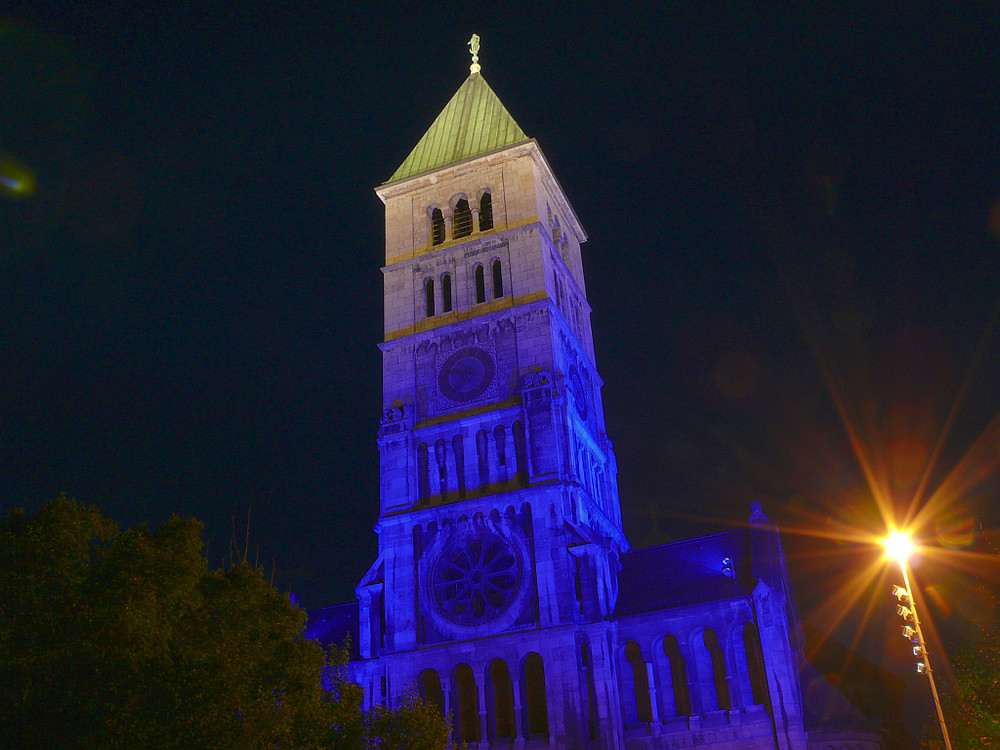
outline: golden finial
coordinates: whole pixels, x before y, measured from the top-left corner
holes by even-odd
[[[473,34],[468,44],[472,57],[472,64],[470,67],[471,74],[475,74],[480,71],[481,67],[478,63],[478,52],[480,48],[480,38],[477,34]]]

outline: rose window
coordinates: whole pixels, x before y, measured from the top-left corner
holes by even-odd
[[[493,621],[509,607],[519,588],[519,565],[515,553],[504,538],[495,532],[486,530],[455,537],[442,549],[433,566],[431,589],[438,611],[449,621],[462,626],[476,626]]]

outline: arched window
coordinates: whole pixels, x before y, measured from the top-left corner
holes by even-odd
[[[426,317],[431,317],[435,315],[435,306],[434,283],[434,279],[428,279],[425,283],[425,305]]]
[[[417,449],[418,487],[418,499],[422,501],[430,498],[429,469],[429,451],[426,443],[421,443]]]
[[[526,738],[537,737],[546,737],[548,733],[547,704],[543,660],[539,654],[533,652],[528,654],[524,661],[523,668],[523,683],[524,697],[522,703],[527,714],[524,720],[524,733]]]
[[[452,284],[450,274],[446,273],[441,276],[442,306],[442,312],[448,312],[452,311]]]
[[[507,666],[503,659],[497,658],[490,663],[488,670],[489,679],[487,684],[488,690],[488,705],[491,709],[488,724],[491,742],[503,738],[511,738],[515,736],[514,725],[513,689]]]
[[[452,440],[452,446],[455,458],[458,489],[459,497],[463,499],[466,497],[466,481],[464,459],[464,443],[462,435],[455,435]]]
[[[447,468],[446,463],[447,445],[444,439],[438,439],[435,444],[434,449],[435,456],[438,469],[440,495],[443,500],[447,493]]]
[[[768,694],[766,674],[758,630],[752,622],[746,622],[743,629],[743,638],[744,646],[753,702],[757,705],[763,705],[770,714],[771,709]]]
[[[479,478],[479,484],[481,492],[488,486],[490,481],[489,476],[488,439],[488,433],[484,430],[478,430],[476,437],[477,458]]]
[[[384,648],[385,646],[386,623],[385,610],[385,599],[384,592],[380,592],[378,595],[379,628],[379,640],[380,648]]]
[[[704,645],[711,659],[711,678],[714,684],[714,691],[718,708],[728,710],[732,708],[726,673],[724,657],[715,632],[710,628],[706,628],[703,635]]]
[[[512,426],[513,437],[517,469],[517,479],[519,486],[526,486],[528,483],[528,470],[524,427],[522,421],[515,421]]]
[[[439,208],[435,208],[432,213],[431,218],[431,245],[437,245],[445,242],[445,224],[442,212]]]
[[[664,653],[669,662],[675,715],[680,716],[686,716],[692,713],[686,666],[676,638],[672,634],[664,637],[663,645]]]
[[[581,645],[581,665],[586,674],[587,680],[588,724],[588,735],[591,740],[595,740],[597,735],[596,732],[598,722],[597,711],[597,702],[595,682],[590,647],[586,642]]]
[[[475,296],[477,304],[485,302],[486,297],[485,290],[484,269],[481,264],[475,267],[474,275],[475,277]]]
[[[638,645],[635,641],[629,640],[626,645],[625,652],[626,659],[631,667],[632,679],[634,687],[634,696],[637,722],[652,722],[652,714],[647,670]]]
[[[473,218],[471,209],[468,200],[463,198],[458,201],[455,207],[453,225],[453,237],[457,239],[471,234],[473,230]]]
[[[492,198],[489,192],[482,194],[480,201],[479,231],[485,231],[493,228]]]
[[[493,295],[494,299],[502,297],[504,292],[503,288],[502,267],[500,259],[494,259],[492,266]]]
[[[443,716],[445,713],[444,696],[439,676],[435,670],[431,669],[425,669],[420,674],[418,681],[420,696],[424,703],[429,706],[434,706]]]
[[[507,458],[506,433],[505,429],[502,425],[498,425],[494,430],[493,434],[494,438],[497,457],[498,475],[498,481],[505,481],[507,478]]]
[[[452,702],[454,725],[453,731],[455,743],[474,743],[479,741],[479,717],[478,694],[473,671],[469,665],[463,663],[458,665],[453,672],[453,698]]]

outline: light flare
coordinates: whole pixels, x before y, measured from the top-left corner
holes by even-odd
[[[915,550],[916,546],[913,541],[911,535],[907,532],[899,530],[892,530],[888,536],[882,540],[886,557],[902,564],[906,562]]]
[[[21,197],[34,193],[35,181],[34,173],[25,166],[14,159],[0,153],[0,193],[13,197]]]

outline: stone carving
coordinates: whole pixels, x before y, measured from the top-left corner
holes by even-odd
[[[457,638],[475,637],[485,633],[501,632],[515,623],[531,596],[530,575],[530,561],[524,532],[507,519],[485,519],[479,517],[472,522],[461,523],[450,531],[442,530],[430,548],[423,567],[421,586],[426,604],[424,611],[433,627],[444,636]]]
[[[390,408],[385,411],[380,422],[383,425],[401,421],[405,418],[405,407],[400,401],[394,401]]]
[[[455,536],[441,553],[432,569],[434,604],[442,615],[454,623],[467,626],[475,626],[495,620],[509,605],[517,589],[520,578],[516,556],[502,537],[491,531],[484,530],[473,534]]]
[[[527,373],[522,380],[522,388],[526,389],[551,386],[551,373],[545,369]]]

